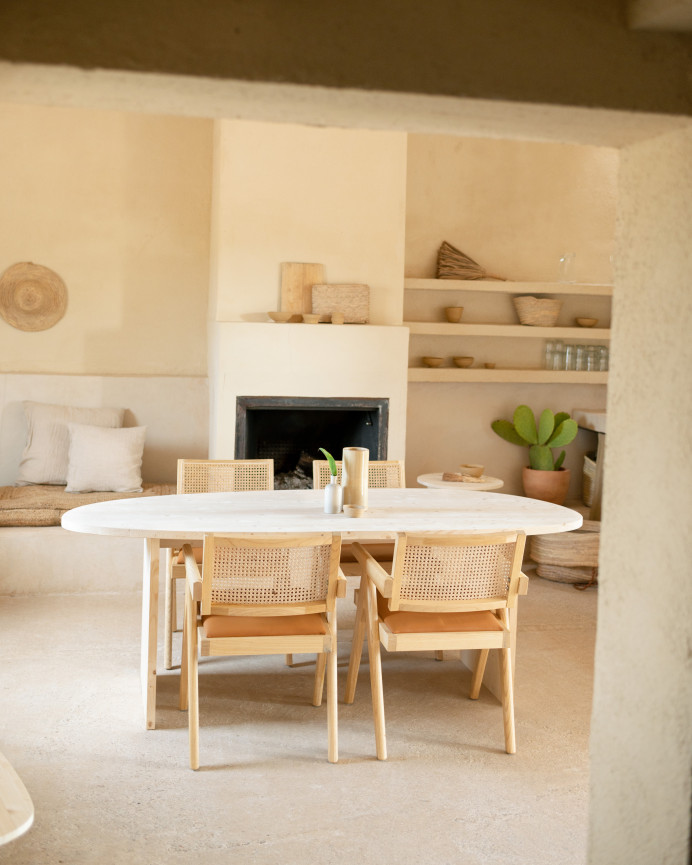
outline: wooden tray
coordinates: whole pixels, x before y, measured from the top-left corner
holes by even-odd
[[[324,265],[317,263],[281,262],[281,312],[308,313],[312,312],[312,289],[315,284],[324,282]]]

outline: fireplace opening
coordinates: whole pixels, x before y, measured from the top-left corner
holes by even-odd
[[[314,459],[324,459],[320,446],[331,453],[336,459],[340,459],[344,447],[355,446],[368,448],[371,459],[387,459],[388,399],[360,398],[249,397],[243,395],[236,400],[236,423],[235,458],[248,459],[274,459],[275,489],[300,488],[312,488],[312,463]]]

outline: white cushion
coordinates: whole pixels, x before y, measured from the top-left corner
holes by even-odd
[[[102,427],[121,427],[125,412],[124,408],[82,408],[25,401],[24,406],[28,424],[28,431],[26,444],[19,469],[16,485],[41,484],[65,484],[67,475],[69,443],[68,423],[79,423]]]
[[[66,492],[110,491],[119,492],[142,492],[141,464],[147,427],[109,428],[70,423],[68,427],[70,439]]]

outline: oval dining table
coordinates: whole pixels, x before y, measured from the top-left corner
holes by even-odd
[[[363,517],[324,514],[322,490],[290,490],[191,494],[116,500],[76,507],[62,516],[63,529],[83,533],[144,538],[141,662],[142,695],[147,729],[155,729],[159,569],[160,548],[177,548],[186,542],[202,540],[207,533],[229,533],[329,532],[341,534],[344,540],[370,540],[391,538],[402,532],[439,532],[488,533],[504,531],[522,531],[528,535],[559,533],[576,529],[582,525],[582,516],[577,512],[561,506],[524,497],[496,493],[425,488],[369,489],[368,508]]]

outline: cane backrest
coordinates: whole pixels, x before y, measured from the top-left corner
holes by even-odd
[[[391,610],[410,610],[425,611],[433,607],[440,611],[463,611],[512,607],[516,603],[525,539],[523,533],[512,532],[478,536],[452,535],[401,535],[397,541],[392,572],[392,588],[389,606]]]
[[[329,533],[309,534],[263,535],[211,535],[205,536],[201,614],[254,615],[290,615],[307,612],[331,612],[334,608],[339,570],[340,536]]]
[[[243,491],[273,490],[274,486],[274,465],[272,459],[210,460],[178,459],[177,494]]]
[[[405,488],[405,469],[403,460],[380,460],[368,462],[368,488]],[[323,489],[330,481],[330,473],[328,461],[324,460],[313,460],[313,489]],[[342,473],[342,461],[336,461],[338,482],[341,483]]]

